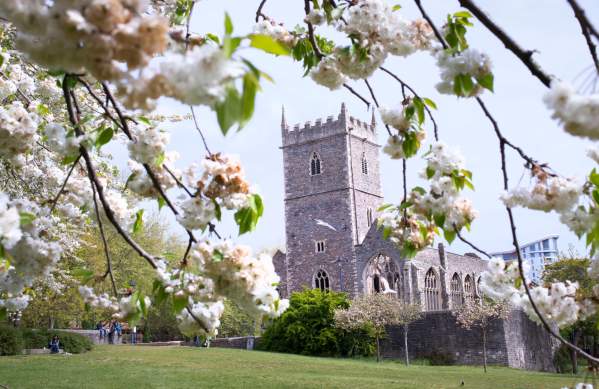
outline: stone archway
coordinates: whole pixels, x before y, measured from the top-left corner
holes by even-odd
[[[363,282],[365,294],[383,293],[388,294],[393,294],[399,297],[400,295],[400,273],[397,266],[391,258],[382,254],[377,254],[368,261],[363,273]]]

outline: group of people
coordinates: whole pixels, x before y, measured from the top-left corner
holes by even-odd
[[[123,336],[123,325],[118,320],[113,319],[108,321],[100,321],[96,326],[96,328],[99,332],[100,339],[107,338],[109,344],[115,344],[115,336],[119,338]],[[131,338],[131,343],[133,344],[137,343],[137,327],[133,326],[130,330]]]

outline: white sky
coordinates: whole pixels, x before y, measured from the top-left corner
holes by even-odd
[[[302,65],[287,58],[277,58],[247,48],[242,54],[275,79],[276,84],[264,84],[264,90],[258,95],[255,117],[241,133],[230,133],[225,139],[220,133],[214,114],[206,109],[199,109],[199,120],[212,150],[239,154],[250,181],[258,186],[267,207],[255,233],[239,239],[257,249],[284,245],[284,194],[280,128],[281,105],[285,105],[289,125],[338,113],[341,102],[346,101],[351,115],[369,121],[370,117],[363,103],[344,90],[332,92],[303,77]],[[440,140],[460,149],[466,158],[467,166],[474,174],[475,192],[466,192],[480,214],[468,236],[476,244],[490,251],[511,249],[507,216],[498,199],[502,185],[499,167],[498,144],[490,124],[484,117],[475,101],[459,101],[454,97],[438,94],[434,87],[440,76],[433,60],[428,54],[417,54],[407,58],[389,58],[385,65],[415,88],[419,94],[433,99],[440,109],[434,113],[440,128]],[[486,93],[482,96],[507,137],[538,160],[548,162],[559,173],[566,176],[584,176],[594,166],[584,153],[590,142],[574,138],[564,133],[550,116],[541,99],[547,89],[493,36],[477,22],[467,36],[472,47],[485,51],[494,60],[495,94]],[[565,80],[573,81],[577,75],[592,64],[578,24],[565,0],[507,0],[501,1],[479,0],[478,4],[525,48],[538,50],[536,58],[546,72]],[[191,29],[196,33],[215,32],[222,34],[225,9],[231,14],[237,35],[251,32],[258,0],[225,1],[201,1],[195,8]],[[585,245],[559,223],[557,215],[529,211],[515,210],[521,243],[552,234],[560,234],[560,250],[566,250],[571,243],[582,253]],[[171,148],[180,151],[182,158],[177,165],[182,168],[204,156],[200,139],[191,122],[181,122],[164,126],[172,129]],[[398,202],[401,197],[401,163],[390,159],[381,153],[383,191],[387,202]],[[291,28],[302,19],[303,1],[269,0],[264,9],[265,13]],[[402,100],[399,85],[379,71],[371,80],[382,105],[397,105]],[[448,13],[460,10],[458,1],[425,1],[424,5],[435,22],[440,26]],[[509,156],[509,169],[512,187],[519,182],[529,183],[521,162],[512,152]],[[423,165],[420,156],[409,160],[409,187],[421,184],[418,174]],[[188,114],[188,108],[171,101],[163,101],[158,106],[158,112]],[[579,0],[595,24],[599,26],[599,2],[592,0]],[[419,16],[412,1],[402,1],[402,14],[409,19]],[[456,252],[471,251],[459,241],[450,246]],[[227,223],[218,230],[235,235],[235,225]],[[363,83],[351,82],[363,95],[369,96]],[[380,143],[385,144],[385,132],[382,126],[379,130]],[[123,154],[116,152],[117,163],[123,162]],[[167,209],[161,213],[170,220]],[[431,126],[428,139],[433,139]]]

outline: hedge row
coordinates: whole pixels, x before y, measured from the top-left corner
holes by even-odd
[[[82,335],[56,330],[17,328],[3,324],[0,328],[0,355],[15,355],[22,354],[24,349],[47,348],[50,341],[55,334],[60,338],[60,346],[65,352],[74,353],[82,353],[92,349],[93,343],[86,337]]]

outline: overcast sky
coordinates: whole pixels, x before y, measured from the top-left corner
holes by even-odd
[[[370,117],[364,104],[344,90],[332,92],[303,77],[302,65],[287,58],[277,58],[245,48],[241,53],[274,78],[275,84],[265,84],[257,99],[257,107],[253,120],[240,133],[231,133],[225,138],[221,135],[213,113],[205,109],[199,109],[199,123],[206,133],[211,150],[239,154],[250,181],[258,186],[267,207],[257,231],[241,240],[257,249],[284,245],[284,193],[280,127],[281,105],[285,106],[289,125],[339,113],[341,102],[346,102],[351,115],[369,121]],[[506,250],[511,247],[507,216],[498,199],[502,185],[499,166],[498,143],[490,125],[475,102],[438,94],[433,86],[439,79],[439,72],[429,54],[417,54],[406,58],[388,58],[386,65],[399,75],[422,95],[433,99],[440,109],[435,113],[442,141],[461,150],[466,158],[467,167],[474,172],[475,192],[466,192],[480,214],[467,238],[489,251]],[[489,54],[494,64],[495,94],[485,92],[483,97],[505,135],[539,161],[549,162],[556,171],[565,176],[583,176],[594,166],[584,153],[590,142],[567,136],[550,116],[542,101],[546,88],[493,36],[477,22],[467,33],[470,45]],[[578,24],[565,0],[506,0],[502,1],[478,0],[479,6],[485,10],[525,48],[538,50],[535,57],[546,72],[581,86],[584,81],[576,76],[592,64]],[[224,13],[228,10],[233,20],[236,33],[243,34],[251,31],[258,1],[242,0],[216,1],[205,0],[196,5],[191,27],[195,33],[217,32],[222,35]],[[560,223],[556,214],[517,210],[515,214],[521,243],[558,233],[560,249],[565,250],[573,244],[580,253],[585,251],[584,245]],[[171,147],[183,155],[177,166],[183,167],[203,157],[203,149],[198,135],[189,121],[164,125],[172,131]],[[400,163],[381,153],[382,182],[386,202],[398,202],[401,197]],[[303,1],[269,0],[263,12],[291,28],[301,20]],[[399,85],[379,71],[371,80],[382,105],[398,105],[401,98]],[[440,26],[447,14],[459,10],[458,1],[424,0],[424,5],[435,22]],[[511,152],[509,156],[509,169],[512,186],[530,182],[520,160]],[[421,157],[409,159],[409,187],[420,184],[419,174],[423,165]],[[188,107],[166,100],[158,105],[158,112],[188,114]],[[595,23],[599,26],[599,2],[592,0],[579,0]],[[392,1],[403,5],[401,12],[408,19],[419,16],[412,1]],[[470,250],[459,241],[450,246],[452,251],[460,253]],[[369,95],[363,84],[351,82],[362,94]],[[379,141],[383,145],[386,140],[384,130],[379,128]],[[223,231],[235,231],[231,222],[219,228]],[[123,155],[117,151],[117,162],[121,163]],[[433,128],[428,128],[430,142]]]

